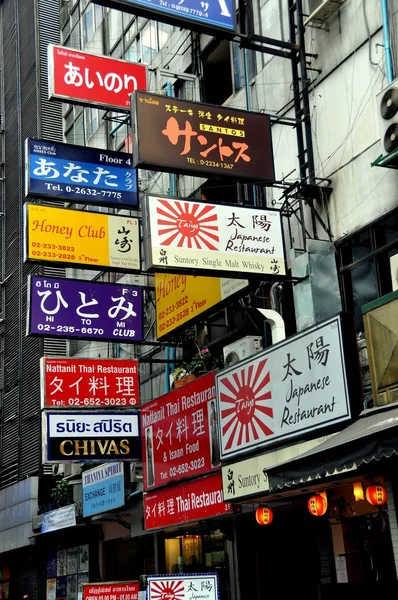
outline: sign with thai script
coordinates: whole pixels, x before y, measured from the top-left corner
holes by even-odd
[[[238,293],[249,285],[248,280],[228,279],[222,279],[211,277],[188,276],[184,274],[178,275],[171,275],[164,273],[155,273],[156,299],[156,316],[157,338],[159,339],[176,330],[179,327],[206,313],[218,304]]]
[[[140,270],[140,242],[139,219],[132,217],[119,216],[83,210],[73,210],[26,203],[25,208],[25,260],[76,265],[94,269],[108,268],[120,270]]]
[[[124,465],[121,461],[116,463],[105,464],[83,472],[82,477],[83,513],[83,517],[86,517],[101,513],[123,506],[125,502],[124,491]]]
[[[146,222],[148,226],[146,257],[147,267],[152,270],[161,268],[172,271],[185,270],[199,270],[226,274],[253,273],[268,278],[283,277],[285,273],[285,257],[280,215],[279,211],[271,211],[249,207],[220,205],[152,196],[148,196],[145,202]],[[176,316],[175,324],[190,314],[190,307],[182,305]]]
[[[135,167],[193,175],[230,177],[241,180],[253,180],[257,182],[271,182],[275,180],[272,148],[270,122],[268,115],[244,111],[237,109],[197,103],[137,91],[132,97],[133,158]]]
[[[155,492],[144,493],[144,511],[145,529],[157,529],[203,519],[232,513],[232,504],[223,502],[221,474],[216,473],[207,477],[197,479],[174,486],[159,489]]]
[[[87,339],[132,342],[140,342],[143,338],[143,311],[142,288],[125,284],[114,284],[80,280],[34,276],[30,276],[28,286],[28,300],[27,333],[47,337],[58,336],[71,339]],[[108,395],[109,386],[101,389]]]
[[[58,358],[42,357],[40,361],[41,371],[41,382],[42,406],[46,408],[97,407],[131,407],[139,405],[139,391],[138,364],[137,360],[75,358]]]
[[[155,0],[149,3],[144,0],[98,0],[98,4],[101,4],[135,14],[142,15],[147,18],[166,22],[185,29],[197,29],[202,33],[206,32],[220,35],[221,31],[229,32],[233,32],[235,28],[235,18],[236,8],[234,0],[218,0],[215,2],[205,2],[201,0],[187,0],[174,2],[167,0]]]
[[[137,460],[140,456],[139,430],[138,413],[104,411],[100,412],[84,411],[73,412],[59,411],[44,411],[43,416],[43,437],[47,442],[44,448],[43,463],[53,462],[78,461],[83,462],[104,461]]]
[[[142,406],[141,411],[142,450],[144,475],[144,489],[163,486],[168,483],[205,474],[220,466],[220,456],[218,442],[218,426],[216,413],[214,373],[208,373],[192,382]]]
[[[138,600],[139,590],[139,582],[104,582],[102,583],[88,583],[83,585],[83,600]]]
[[[309,329],[236,364],[216,374],[216,382],[222,458],[227,458],[283,440],[347,420],[352,416],[347,385],[341,318],[337,317]]]
[[[146,69],[144,65],[84,52],[62,46],[51,45],[48,48],[48,66],[49,100],[63,100],[67,102],[98,107],[113,108],[119,111],[128,111],[130,106],[130,95],[136,90],[146,90]]]
[[[137,175],[136,170],[131,167],[132,160],[130,155],[124,153],[34,139],[27,139],[25,146],[25,173],[26,195],[85,204],[134,208],[138,207]]]
[[[218,600],[219,596],[218,579],[218,575],[214,573],[206,573],[198,575],[192,574],[164,575],[148,575],[147,582],[147,600],[162,600],[168,598],[171,600]]]
[[[76,526],[76,510],[75,503],[52,511],[42,513],[42,523],[41,532],[46,533],[64,528]]]

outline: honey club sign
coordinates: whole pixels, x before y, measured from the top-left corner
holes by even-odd
[[[270,182],[275,180],[269,115],[173,99],[169,97],[141,92],[135,92],[132,97],[133,159],[135,167],[182,173],[228,177],[243,180],[253,180],[257,182]]]
[[[343,337],[353,348],[353,329],[343,328],[340,315],[293,337],[216,374],[216,388],[217,392],[221,455],[224,459],[299,435],[351,419],[351,405],[348,387],[343,342]],[[358,371],[352,366],[352,375]]]
[[[285,276],[286,271],[280,212],[236,205],[230,206],[152,196],[148,196],[144,204],[146,221],[149,225],[149,235],[145,237],[146,247],[145,258],[147,270],[163,269],[178,272],[178,269],[201,270],[211,274],[222,272],[226,274],[254,273],[272,278]],[[181,310],[181,318],[189,316],[189,306],[182,305]]]
[[[146,66],[139,64],[134,64],[129,62],[83,52],[61,46],[48,45],[48,65],[49,99],[64,100],[71,103],[112,108],[122,111],[130,111],[130,94],[136,90],[146,90]]]
[[[215,403],[215,392],[214,373],[209,373],[141,407],[142,448],[144,477],[144,489],[148,489],[163,486],[168,483],[205,474],[220,467],[220,457],[218,441],[218,427]]]

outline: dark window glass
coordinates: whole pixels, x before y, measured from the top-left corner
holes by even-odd
[[[398,240],[398,211],[396,213],[385,218],[380,221],[376,224],[374,228],[375,232],[376,246],[380,247]]]
[[[354,262],[361,260],[372,252],[370,229],[366,229],[366,230],[355,235],[340,247],[342,266],[346,266]]]
[[[347,309],[354,312],[356,328],[358,333],[363,331],[362,306],[375,299],[379,296],[378,292],[375,266],[373,260],[369,260],[344,275],[345,300]]]

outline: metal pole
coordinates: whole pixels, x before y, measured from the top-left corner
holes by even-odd
[[[389,25],[388,6],[388,0],[381,0],[382,14],[383,34],[384,42],[384,46],[386,66],[386,70],[387,80],[388,84],[392,83],[394,77],[392,61],[390,39]]]

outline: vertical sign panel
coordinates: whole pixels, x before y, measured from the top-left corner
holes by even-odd
[[[122,462],[116,463],[105,464],[83,472],[82,477],[83,511],[83,517],[86,517],[101,513],[123,506],[125,502],[124,489],[124,466]]]

